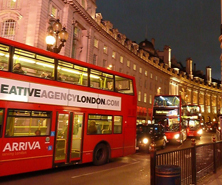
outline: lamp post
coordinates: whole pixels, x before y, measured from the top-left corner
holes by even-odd
[[[64,47],[64,43],[66,42],[68,38],[68,34],[65,27],[62,27],[62,25],[59,20],[60,19],[57,19],[50,28],[48,35],[46,38],[47,48],[47,50],[55,53],[59,53],[60,52],[62,47]],[[60,41],[61,42],[58,47],[58,42]]]

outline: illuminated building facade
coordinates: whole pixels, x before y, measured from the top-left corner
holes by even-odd
[[[153,97],[157,94],[172,94],[181,95],[184,101],[189,104],[200,104],[205,121],[216,118],[218,114],[222,114],[221,86],[221,82],[211,78],[211,68],[206,66],[206,75],[195,69],[191,58],[187,59],[185,69],[171,57],[171,48],[168,46],[164,46],[162,51],[155,50],[155,39],[149,41],[146,39],[138,44],[132,41],[116,29],[110,21],[103,20],[102,13],[96,13],[96,0],[40,0],[36,1],[28,0],[2,0],[0,3],[0,36],[43,49],[47,48],[45,40],[51,23],[58,19],[65,27],[70,36],[61,51],[60,54],[100,66],[123,73],[135,76],[137,81],[138,101],[137,116],[138,114],[138,123],[146,123],[151,120],[152,110],[151,112]]]

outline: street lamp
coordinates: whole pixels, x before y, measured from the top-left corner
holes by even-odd
[[[62,27],[62,25],[59,20],[60,19],[57,19],[50,28],[48,35],[46,38],[47,48],[47,50],[55,53],[59,53],[60,52],[62,47],[64,47],[64,43],[66,42],[68,38],[68,34],[65,27]],[[58,41],[62,42],[57,47]]]

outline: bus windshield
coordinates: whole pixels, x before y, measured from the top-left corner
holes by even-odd
[[[180,129],[180,124],[178,120],[179,119],[174,118],[170,119],[172,118],[165,119],[167,118],[162,118],[160,119],[155,119],[154,118],[153,123],[158,124],[160,124],[164,126],[166,132],[167,131],[179,131]]]
[[[175,106],[179,106],[180,100],[177,96],[156,96],[154,100],[154,107],[164,106],[165,107]]]

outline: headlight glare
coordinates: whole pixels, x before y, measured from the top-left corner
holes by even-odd
[[[174,137],[175,139],[179,139],[180,135],[181,134],[175,134]]]
[[[197,134],[201,135],[203,132],[203,130],[201,129],[199,130],[198,130]]]
[[[148,139],[146,138],[145,138],[141,141],[143,141],[143,144],[147,144],[148,143]]]

